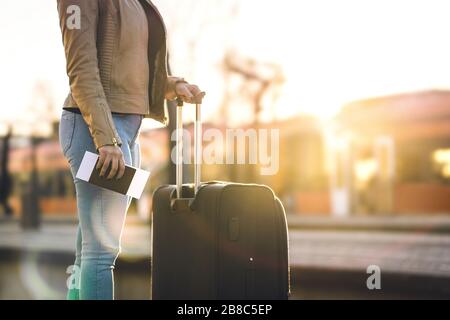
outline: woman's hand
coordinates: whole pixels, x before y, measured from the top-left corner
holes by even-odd
[[[101,169],[100,174],[101,178],[105,175],[108,168],[111,164],[111,170],[106,179],[113,179],[115,175],[117,180],[118,179],[122,178],[125,172],[125,163],[122,151],[120,147],[116,146],[104,146],[99,148],[99,152],[100,156],[97,166],[96,165],[97,170]]]
[[[181,82],[176,84],[175,89],[175,93],[177,97],[182,99],[184,102],[194,104],[201,104],[203,99],[206,94],[205,92],[201,91],[197,85],[192,85],[188,83]]]

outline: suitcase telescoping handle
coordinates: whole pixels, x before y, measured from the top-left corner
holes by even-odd
[[[182,196],[183,172],[183,108],[184,104],[182,100],[178,98],[177,103],[177,121],[176,144],[176,187],[177,197],[179,200]],[[196,195],[201,182],[201,173],[202,151],[202,132],[201,109],[201,103],[196,103],[196,113],[194,125],[194,189]]]

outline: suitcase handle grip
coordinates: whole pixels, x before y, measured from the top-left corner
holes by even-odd
[[[183,170],[183,108],[184,104],[182,99],[178,98],[177,101],[177,118],[176,141],[176,190],[178,199],[182,198]],[[201,181],[202,148],[202,132],[201,109],[201,103],[196,103],[196,113],[194,125],[194,188],[195,194],[197,194]]]

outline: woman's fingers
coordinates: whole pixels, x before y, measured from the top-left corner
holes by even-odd
[[[101,178],[105,176],[109,167],[111,166],[111,170],[108,174],[107,179],[112,179],[117,175],[116,179],[120,179],[124,175],[125,169],[125,163],[122,151],[119,146],[111,146],[107,145],[99,148],[99,161],[97,165],[97,170],[101,169],[100,174]]]
[[[184,83],[179,83],[176,88],[176,92],[177,96],[183,100],[185,102],[193,104],[202,103],[202,101],[206,93],[202,91],[201,90],[197,85],[192,85]]]
[[[201,91],[197,85],[189,85],[189,90],[193,96],[194,96],[198,95]]]
[[[97,164],[96,169],[99,170],[102,168],[106,158],[106,155],[108,154],[100,152],[99,160]]]
[[[119,159],[115,158],[114,157],[111,161],[111,169],[109,175],[108,174],[107,179],[112,179],[117,173],[118,168],[119,164]]]
[[[179,91],[179,94],[185,102],[190,102],[190,101],[193,97],[193,96],[189,89],[187,85],[183,85]]]
[[[110,154],[107,154],[104,161],[99,175],[102,177],[105,175],[108,168],[111,162],[112,158]]]
[[[190,91],[193,96],[190,102],[193,103],[201,103],[206,93],[201,91],[201,89],[196,85],[190,85]]]
[[[191,103],[200,104],[201,104],[204,97],[205,97],[206,93],[205,92],[201,92],[196,95],[195,96],[193,100],[195,100]]]
[[[116,179],[121,179],[123,176],[125,172],[125,165],[123,157],[121,157],[119,161],[119,166],[118,173]]]

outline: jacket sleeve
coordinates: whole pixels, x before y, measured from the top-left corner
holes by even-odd
[[[97,54],[97,29],[99,13],[99,4],[100,0],[58,0],[57,4],[63,41],[67,64],[67,70],[72,96],[81,112],[96,146],[97,150],[104,145],[123,144],[114,125],[111,113],[100,78]],[[75,15],[80,14],[79,18]]]

